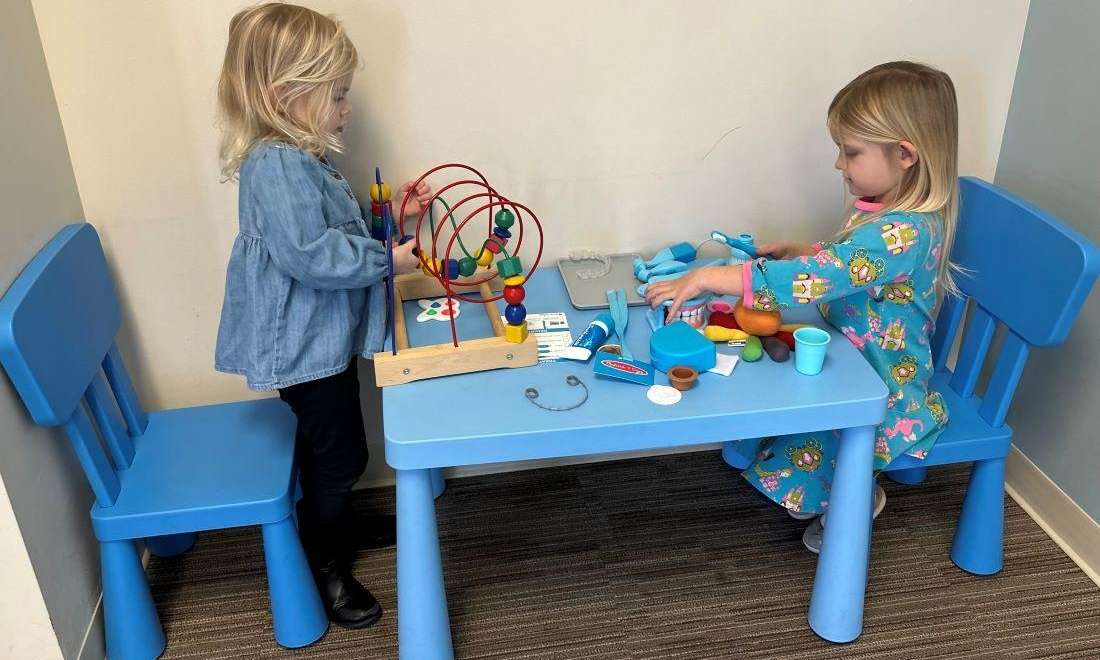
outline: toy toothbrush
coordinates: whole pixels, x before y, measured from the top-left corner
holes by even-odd
[[[711,231],[711,239],[727,246],[734,250],[740,251],[746,255],[751,259],[757,258],[758,254],[753,243],[754,240],[751,234],[743,233],[735,238],[718,231]]]

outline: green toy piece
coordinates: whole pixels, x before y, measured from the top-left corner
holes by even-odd
[[[506,279],[513,276],[522,274],[523,271],[521,262],[519,258],[515,256],[499,260],[496,264],[496,268],[502,279]]]
[[[477,262],[473,259],[469,257],[464,257],[459,260],[459,268],[460,274],[464,277],[469,277],[475,273],[477,266]]]
[[[495,214],[495,225],[504,229],[509,229],[514,223],[514,216],[512,212],[507,209],[502,209]]]
[[[763,353],[763,348],[760,338],[754,335],[750,335],[746,341],[741,353],[741,360],[748,362],[755,362],[761,360]]]

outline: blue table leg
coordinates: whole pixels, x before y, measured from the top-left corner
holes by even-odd
[[[816,634],[831,642],[850,642],[861,634],[869,556],[872,519],[874,426],[845,429],[839,445],[821,552],[819,556],[809,612],[809,624]]]
[[[433,479],[430,469],[396,471],[397,511],[397,569],[399,657],[403,660],[451,660],[453,655],[434,504]]]
[[[442,474],[442,468],[431,468],[431,473],[433,496],[436,498],[440,497],[443,493],[446,485],[445,480]]]

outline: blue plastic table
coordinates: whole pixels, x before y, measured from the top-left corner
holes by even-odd
[[[565,361],[433,379],[385,388],[383,395],[386,461],[397,473],[397,566],[399,651],[404,660],[453,657],[434,504],[443,487],[439,468],[685,446],[839,428],[843,431],[830,501],[830,517],[817,569],[809,615],[810,626],[821,636],[832,641],[851,641],[861,630],[870,541],[874,428],[885,418],[887,387],[858,352],[841,334],[834,332],[823,373],[812,377],[799,374],[791,361],[778,365],[766,357],[756,363],[739,363],[730,378],[706,372],[676,406],[660,406],[647,401],[645,386],[595,379],[589,363]],[[572,309],[557,271],[541,268],[526,286],[529,312],[566,312],[575,337],[597,313]],[[410,343],[414,346],[450,341],[449,324],[439,322],[416,323],[417,303],[406,303]],[[525,388],[536,386],[545,405],[572,405],[582,393],[564,382],[569,374],[577,375],[590,389],[588,403],[570,412],[551,412],[537,408],[524,397]],[[458,322],[460,339],[492,335],[485,313],[475,305],[464,302]],[[632,307],[627,338],[636,358],[647,359],[650,331],[641,307]],[[784,320],[823,323],[814,308],[786,313]],[[657,383],[668,384],[658,371]]]

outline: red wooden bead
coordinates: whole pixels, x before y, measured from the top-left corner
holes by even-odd
[[[485,243],[485,248],[490,252],[494,254],[500,253],[501,249],[501,245],[495,241],[491,240],[487,240]]]
[[[525,299],[525,289],[521,286],[505,286],[503,292],[503,296],[506,302],[510,305],[518,305]]]

